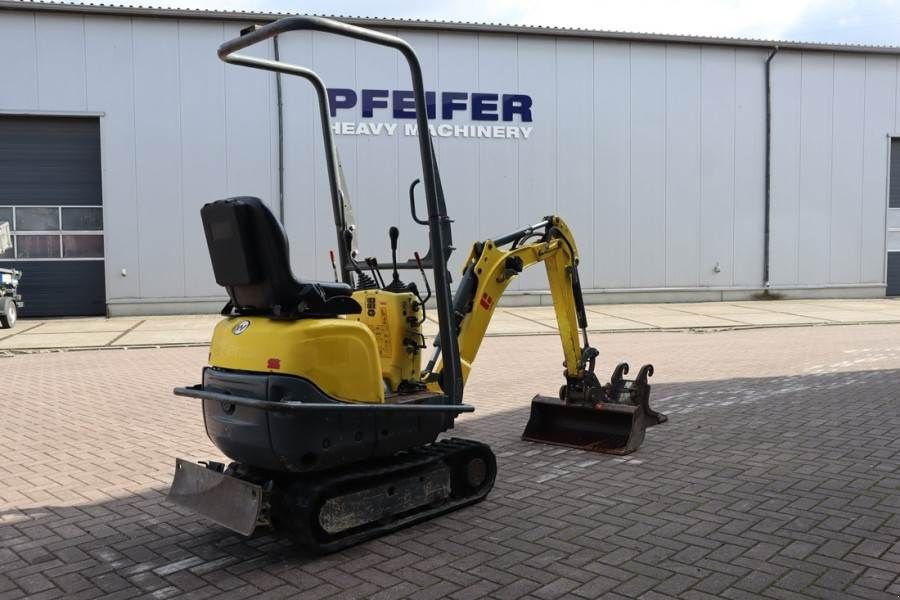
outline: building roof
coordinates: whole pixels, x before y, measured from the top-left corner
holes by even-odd
[[[648,42],[717,45],[735,47],[774,48],[834,52],[900,55],[900,46],[809,42],[744,38],[595,30],[576,28],[472,22],[332,15],[315,15],[337,19],[360,26],[399,29],[453,31],[479,33],[495,33]],[[18,10],[48,12],[128,16],[159,17],[237,21],[255,23],[262,23],[288,16],[297,16],[302,13],[210,10],[204,9],[188,9],[91,3],[68,3],[43,0],[0,0],[0,10]]]

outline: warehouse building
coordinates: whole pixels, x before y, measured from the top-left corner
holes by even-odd
[[[749,298],[765,289],[788,296],[877,297],[900,292],[900,49],[379,19],[349,19],[408,39],[422,60],[436,145],[457,247],[453,264],[457,267],[471,241],[502,234],[554,212],[570,221],[580,246],[582,283],[589,301],[669,301]],[[11,224],[14,244],[0,259],[24,271],[22,287],[29,315],[141,314],[219,310],[225,295],[213,280],[199,218],[204,202],[235,195],[258,195],[274,209],[289,233],[294,271],[305,278],[330,279],[334,237],[314,97],[305,81],[225,65],[216,58],[216,48],[249,24],[268,22],[279,15],[0,1],[0,217]],[[391,51],[318,34],[294,33],[262,48],[260,54],[313,67],[329,85],[333,122],[359,226],[361,254],[386,256],[388,226],[401,225],[400,258],[424,249],[425,233],[409,219],[408,185],[419,176],[408,77],[401,59]],[[545,274],[536,268],[514,282],[509,302],[545,302]]]

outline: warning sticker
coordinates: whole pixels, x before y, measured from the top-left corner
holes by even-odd
[[[392,349],[388,307],[386,302],[378,302],[378,317],[372,328],[375,335],[379,342],[380,346],[379,350],[380,354],[383,358],[392,358],[393,353]]]

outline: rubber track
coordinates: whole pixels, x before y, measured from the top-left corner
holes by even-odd
[[[316,478],[299,480],[287,490],[276,509],[278,528],[311,553],[316,554],[331,553],[350,546],[447,513],[482,500],[492,489],[496,475],[496,460],[488,445],[476,441],[452,438],[401,452],[389,459],[378,459],[372,464],[365,463],[330,473],[322,473]],[[451,496],[438,507],[426,507],[386,523],[380,522],[342,534],[328,535],[318,525],[318,509],[330,498],[370,486],[383,485],[392,478],[398,479],[433,468],[439,464],[445,464],[451,473]],[[476,490],[467,490],[456,475],[466,459],[474,454],[485,460],[487,472],[484,484]]]

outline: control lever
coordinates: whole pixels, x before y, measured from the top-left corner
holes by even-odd
[[[378,260],[374,257],[369,257],[365,259],[365,264],[369,267],[373,275],[379,283],[379,284],[382,289],[386,289],[383,277],[382,277],[378,268]]]
[[[389,229],[389,235],[392,258],[393,275],[391,284],[386,289],[395,292],[400,292],[404,291],[405,287],[399,277],[397,266],[397,244],[399,236],[399,229],[392,225]]]
[[[430,299],[432,295],[432,291],[427,277],[424,269],[422,261],[418,252],[414,252],[414,257],[419,269],[423,279],[426,289],[427,294],[425,299],[422,300],[423,310],[423,319],[424,317],[424,306],[426,302]]]
[[[424,270],[421,259],[418,253],[414,251],[415,261],[418,266],[427,291],[427,296],[423,299],[420,294],[417,286],[413,281],[406,285],[406,289],[415,295],[422,312],[421,320],[414,317],[408,317],[408,321],[412,324],[420,326],[426,321],[426,309],[425,304],[431,297],[432,291]]]
[[[356,289],[360,290],[369,289],[373,289],[378,287],[378,282],[364,272],[356,261],[352,254],[348,254],[348,258],[350,261],[357,278]],[[353,234],[348,230],[344,230],[344,237],[345,247],[349,249],[351,245]],[[341,269],[345,268],[343,264]]]
[[[338,272],[337,271],[335,259],[335,255],[333,250],[329,250],[331,264],[333,271],[335,284],[339,282]]]

